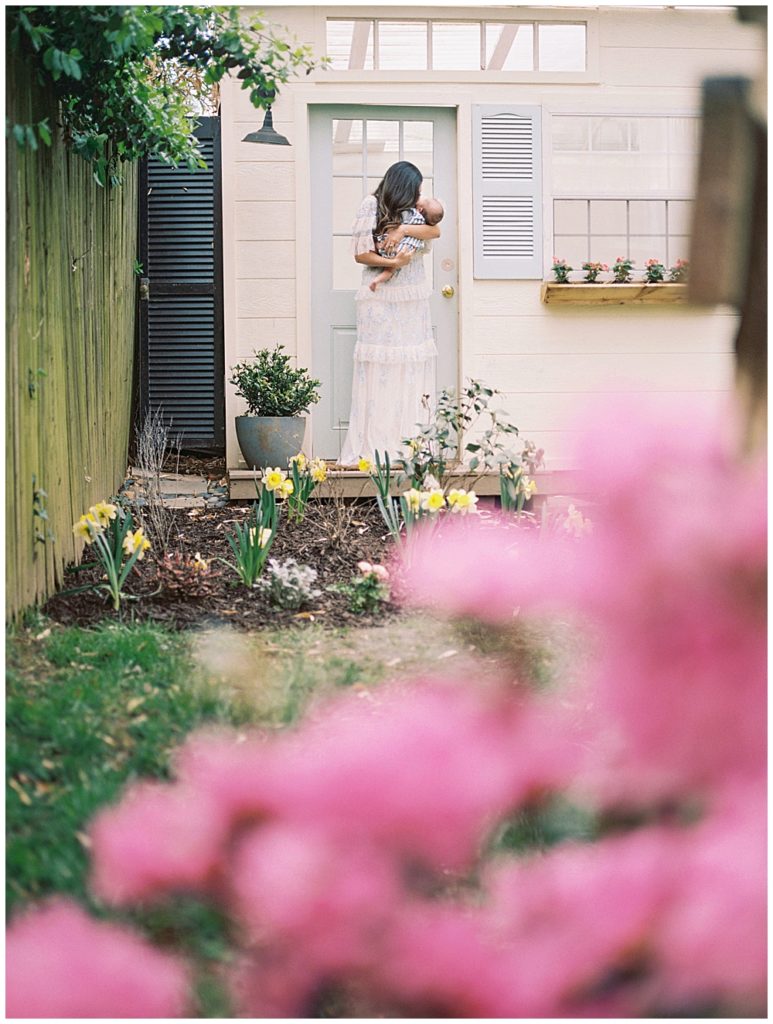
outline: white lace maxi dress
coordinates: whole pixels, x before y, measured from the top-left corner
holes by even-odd
[[[351,409],[349,426],[340,457],[341,465],[355,465],[361,456],[373,460],[376,450],[396,458],[402,457],[400,441],[417,433],[417,425],[427,421],[427,410],[422,405],[422,396],[429,394],[434,401],[436,348],[432,333],[429,300],[431,291],[425,276],[422,253],[429,249],[426,244],[389,282],[381,283],[374,293],[367,287],[383,268],[363,266],[361,286],[355,296],[357,333],[354,357]],[[376,226],[377,200],[369,195],[362,203],[353,227],[352,250],[354,255],[373,251],[373,230]]]

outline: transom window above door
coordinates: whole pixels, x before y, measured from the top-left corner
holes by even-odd
[[[326,22],[326,46],[333,70],[501,71],[506,72],[584,72],[587,68],[587,23],[579,21],[514,22],[393,19],[331,19]]]

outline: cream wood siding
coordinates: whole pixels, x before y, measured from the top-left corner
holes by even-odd
[[[263,122],[235,80],[222,83],[226,368],[256,348],[282,342],[302,365],[311,365],[310,277],[314,272],[310,247],[310,180],[314,170],[308,158],[308,105],[315,103],[450,106],[457,108],[459,227],[460,374],[483,377],[506,393],[503,401],[524,434],[546,448],[549,469],[568,466],[573,411],[610,393],[641,394],[664,406],[692,400],[720,413],[732,384],[732,349],[737,320],[728,310],[667,309],[654,307],[548,308],[539,301],[540,281],[473,280],[472,169],[471,137],[472,109],[475,104],[525,104],[543,108],[543,240],[547,263],[551,253],[550,113],[698,113],[701,78],[707,74],[756,74],[764,59],[760,34],[754,27],[737,24],[732,12],[653,10],[611,7],[577,9],[572,13],[589,21],[589,70],[581,84],[497,73],[409,72],[317,72],[285,86],[273,109],[275,129],[290,139],[292,147],[249,145],[240,140]],[[502,20],[503,7],[267,7],[266,17],[324,54],[326,17],[434,17]],[[228,466],[242,469],[232,418],[243,410],[228,386],[226,415]],[[539,7],[506,9],[520,19],[568,18],[570,11]]]

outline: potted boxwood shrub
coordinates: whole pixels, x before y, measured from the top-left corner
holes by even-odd
[[[248,414],[236,417],[237,438],[244,458],[250,468],[283,467],[301,450],[305,428],[305,416],[311,405],[319,401],[320,381],[311,378],[307,369],[293,369],[289,355],[283,354],[284,346],[278,345],[274,350],[265,349],[254,352],[254,358],[236,364],[231,370],[230,382],[236,386],[236,394],[247,401]]]

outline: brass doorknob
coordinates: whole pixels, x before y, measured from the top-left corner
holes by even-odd
[[[446,285],[441,289],[441,293],[444,297],[449,298],[453,297],[455,293],[454,287],[450,285]]]

